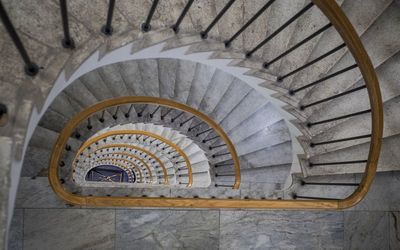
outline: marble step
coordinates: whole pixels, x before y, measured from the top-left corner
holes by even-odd
[[[197,64],[193,62],[187,61],[179,61],[178,66],[175,83],[174,94],[174,100],[181,103],[187,103],[193,79],[195,78],[197,68]]]
[[[324,185],[302,185],[302,181],[310,183],[346,183],[359,184],[359,178],[357,174],[338,174],[340,175],[318,176],[308,176],[307,178],[303,178],[299,176],[294,178],[294,182],[290,188],[291,189],[285,190],[286,196],[285,198],[291,199],[293,194],[300,196],[317,197],[330,198],[339,199],[343,199],[347,197],[353,193],[358,186]]]
[[[291,147],[291,143],[289,140],[288,142],[284,142],[270,147],[259,150],[243,156],[242,157],[251,164],[251,166],[255,168],[265,166],[271,165],[290,164],[292,163]]]
[[[158,61],[158,68],[159,88],[160,94],[158,95],[162,98],[173,100],[173,98],[175,94],[175,84],[177,76],[177,73],[179,65],[179,61],[177,60],[160,58],[160,59],[156,60]]]
[[[341,9],[346,13],[350,21],[361,38],[364,33],[384,11],[392,1],[388,0],[379,2],[372,0],[365,1],[361,0],[355,1],[346,1],[341,5]],[[284,81],[288,83],[284,84],[292,89],[296,88],[320,78],[321,74],[328,72],[346,52],[346,48],[341,50],[300,72],[284,80]],[[323,35],[316,46],[307,61],[310,61],[343,43],[341,38],[335,29],[330,29]],[[303,95],[300,91],[297,96],[301,99]],[[282,75],[288,72],[280,72]]]
[[[400,21],[400,7],[392,4],[375,22],[361,37],[361,40],[370,57],[374,67],[378,67],[387,60],[394,55],[400,50],[400,27],[393,25],[394,21],[396,23]],[[351,86],[362,78],[359,69],[355,69],[314,86],[305,96],[305,100],[300,103],[310,103],[339,93]],[[345,67],[353,64],[354,60],[348,51],[328,73],[335,72]],[[320,109],[322,105],[317,105],[306,109],[306,112],[311,119],[315,117],[311,116],[315,113],[315,111]],[[380,37],[385,37],[383,42]],[[327,103],[323,106],[330,105]]]
[[[362,135],[366,135],[371,133],[371,121],[370,114],[366,114],[345,121],[313,137],[312,140],[314,142],[335,140]],[[398,117],[397,115],[400,111],[400,97],[398,96],[383,103],[383,109],[385,121],[384,123],[383,138],[398,134],[400,131]],[[304,144],[303,146],[309,155],[313,155],[336,150],[359,144],[371,140],[368,138],[323,145],[312,148],[309,147],[310,139],[303,138]]]
[[[277,165],[265,166],[257,168],[253,168],[245,169],[241,170],[241,184],[250,183],[279,183],[283,185],[290,171],[290,164],[284,164],[282,165]],[[217,171],[217,178],[219,182],[226,182],[232,179],[232,176],[223,176],[234,173],[230,171]]]
[[[266,24],[266,35],[264,39],[270,35],[278,29],[287,21],[295,15],[307,4],[310,2],[303,0],[281,0],[275,2],[271,5],[269,15]],[[278,34],[261,48],[262,52],[261,58],[267,61],[274,58],[286,50],[291,39],[293,33],[296,28],[296,23],[301,19],[306,17],[302,16],[287,27]],[[275,74],[278,73],[279,65],[273,64],[268,68],[268,72]],[[309,10],[304,14],[307,14]],[[311,8],[316,8],[315,6]]]
[[[248,94],[243,97],[241,101],[224,117],[222,121],[216,120],[224,131],[229,131],[245,120],[253,114],[260,108],[265,105],[268,101],[259,93],[253,89],[248,92]]]
[[[138,61],[138,68],[141,74],[141,84],[143,85],[144,91],[146,94],[146,96],[159,97],[160,95],[159,83],[158,72],[158,64],[156,59],[144,59]]]
[[[314,7],[309,10],[302,16],[298,19],[295,30],[294,30],[290,40],[288,48],[291,48],[301,41],[306,37],[312,34],[325,25],[329,23],[328,19],[325,16],[317,7]],[[281,59],[274,63],[278,69],[277,73],[286,72],[290,72],[301,66],[305,64],[307,59],[308,59],[313,51],[314,47],[318,44],[319,39],[323,36],[324,32],[316,37],[304,44],[287,55]],[[280,86],[286,89],[289,87],[287,84],[291,82],[285,80]],[[338,0],[336,1],[340,6],[344,0]],[[276,57],[272,58],[266,58],[268,62]],[[332,27],[329,29],[333,29]]]
[[[191,83],[190,89],[186,104],[191,107],[197,109],[199,106],[212,80],[213,76],[215,73],[215,68],[202,64],[197,64],[196,67],[196,72],[194,76],[193,80]]]
[[[301,166],[305,176],[331,175],[355,173],[363,173],[366,165],[365,163],[334,165],[314,166],[310,169],[309,162],[315,163],[330,162],[337,162],[359,160],[367,160],[369,149],[369,142],[361,144],[331,152],[314,156],[308,159],[301,159]],[[400,145],[398,142],[400,137],[399,135],[395,135],[383,139],[380,158],[378,165],[377,171],[381,172],[386,171],[399,171],[397,162],[399,161],[397,154]]]
[[[208,87],[198,107],[199,111],[207,115],[211,114],[214,110],[225,94],[228,90],[234,80],[233,76],[229,74],[217,69],[214,74]]]

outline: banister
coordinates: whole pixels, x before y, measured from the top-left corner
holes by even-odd
[[[150,176],[150,185],[152,182],[152,172],[150,168],[146,162],[141,158],[135,155],[127,153],[124,153],[118,152],[118,154],[125,155],[134,158],[138,160],[145,165],[146,168]],[[108,145],[100,148],[96,150],[96,151],[107,148],[116,147],[122,147],[135,148],[133,149],[145,150],[138,147],[130,145],[122,144],[111,144],[113,145]],[[155,158],[154,159],[159,163],[162,168],[165,168],[164,164],[155,156]],[[115,155],[115,152],[114,153]]]
[[[377,77],[372,64],[356,32],[346,16],[334,0],[311,0],[319,8],[332,24],[339,33],[347,47],[352,54],[363,76],[368,91],[372,118],[372,126],[371,139],[369,153],[365,171],[361,182],[353,194],[344,199],[322,200],[323,199],[309,200],[294,200],[238,199],[178,198],[123,197],[95,197],[72,194],[65,190],[60,183],[57,174],[58,168],[62,153],[70,135],[77,124],[95,112],[86,110],[71,119],[60,135],[54,147],[49,166],[49,180],[51,185],[57,196],[66,201],[73,204],[91,206],[120,206],[151,207],[222,208],[247,208],[270,209],[343,209],[353,206],[363,199],[372,183],[375,175],[381,147],[383,127],[383,122],[382,101]],[[150,97],[124,97],[117,98],[118,102],[112,102],[113,105],[126,104],[130,103],[133,98],[139,98],[134,101],[140,103],[148,103]],[[240,169],[236,169],[235,165],[235,185],[239,186],[240,180]],[[99,110],[107,108],[106,101],[98,104]],[[174,107],[175,104],[168,103],[164,100],[160,102],[167,106]],[[234,163],[237,158],[236,151],[232,156]],[[233,145],[228,143],[228,148],[232,147],[234,151]],[[343,48],[342,44],[338,49]]]
[[[112,131],[106,132],[97,136],[86,141],[77,152],[73,162],[72,169],[73,171],[75,164],[75,163],[78,158],[83,151],[88,147],[94,143],[110,136],[117,135],[126,135],[126,134],[130,135],[134,134],[145,135],[155,138],[172,147],[173,148],[182,155],[186,162],[189,174],[189,182],[188,187],[190,187],[191,186],[193,182],[191,166],[190,162],[187,156],[182,149],[181,150],[178,146],[162,137],[156,134],[147,131],[133,130],[115,130],[117,131]],[[163,168],[165,180],[165,184],[167,184],[168,183],[168,179],[166,170],[164,166],[162,166]],[[149,151],[145,152],[150,155],[155,159],[155,155],[150,153]]]
[[[366,84],[369,98],[372,118],[371,120],[372,124],[371,139],[368,159],[363,177],[360,184],[354,193],[343,200],[338,200],[338,208],[348,208],[355,205],[364,198],[370,187],[375,176],[379,157],[382,140],[383,130],[383,117],[382,100],[378,81],[375,70],[367,53],[357,33],[345,14],[334,0],[312,0],[316,6],[318,6],[323,13],[335,27],[353,56],[360,70]]]
[[[133,162],[126,159],[120,158],[102,158],[95,161],[96,162],[104,160],[119,160],[124,161],[128,163],[134,167],[138,170],[140,179],[140,183],[142,183],[142,172],[140,168],[134,163]]]
[[[120,166],[122,168],[126,171],[127,171],[129,175],[130,175],[132,180],[134,179],[133,174],[129,168],[122,164],[111,160],[114,160],[110,158],[108,159],[101,159],[105,161],[110,161],[110,163],[108,164]],[[88,172],[92,169],[96,167],[93,167],[89,169]],[[87,173],[85,173],[85,176],[83,177],[85,177]]]

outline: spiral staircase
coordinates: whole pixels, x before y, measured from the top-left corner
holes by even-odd
[[[79,1],[55,1],[35,2],[3,1],[2,13],[6,11],[18,34],[6,27],[14,41],[5,36],[1,37],[4,54],[1,70],[2,83],[1,102],[7,104],[11,118],[9,124],[0,130],[5,145],[3,151],[13,168],[9,210],[11,214],[15,200],[27,204],[53,191],[68,204],[91,206],[194,207],[336,209],[352,207],[365,196],[376,171],[398,171],[399,102],[400,24],[400,5],[395,1],[342,1],[275,0],[265,1],[175,1],[101,1],[89,4]],[[125,182],[89,181],[90,170],[109,165],[130,176]],[[20,60],[15,44],[24,60]],[[353,174],[363,174],[361,179]]]

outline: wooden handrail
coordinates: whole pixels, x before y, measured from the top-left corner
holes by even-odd
[[[129,168],[122,164],[111,160],[109,160],[110,162],[109,164],[113,165],[117,167],[118,167],[118,166],[122,168],[126,171],[127,171],[129,175],[130,175],[132,180],[134,179],[133,174]],[[103,160],[107,160],[109,159],[105,159]],[[84,179],[86,175],[87,174],[85,174]],[[95,167],[91,168],[92,169]]]
[[[124,161],[136,168],[138,170],[140,179],[139,183],[142,183],[142,173],[140,168],[134,163],[133,162],[126,159],[120,158],[101,158],[103,159],[99,159],[94,162],[96,163],[100,161],[107,160],[113,160],[113,161],[117,160]],[[90,172],[90,169],[89,170]]]
[[[150,184],[152,184],[152,172],[150,168],[146,162],[141,158],[135,155],[127,153],[118,152],[117,154],[124,155],[134,158],[138,160],[144,164],[149,174],[150,178]],[[125,147],[130,148],[131,145],[121,144],[111,144],[113,145],[108,145],[100,148],[95,151],[95,152],[101,150],[101,149],[117,147]],[[155,160],[160,163],[161,162],[160,166],[163,167],[165,166],[163,164],[156,156]],[[142,150],[144,150],[138,147],[133,147],[135,149]],[[143,152],[147,153],[144,151],[143,151]]]
[[[383,130],[383,117],[382,100],[378,81],[375,70],[365,49],[357,33],[345,14],[334,0],[312,0],[315,5],[318,6],[323,13],[333,25],[341,36],[347,47],[352,54],[363,76],[368,92],[371,110],[372,122],[371,140],[367,164],[361,183],[354,193],[345,199],[339,201],[338,208],[348,208],[355,205],[365,197],[372,183],[375,176],[379,157],[382,140]]]
[[[84,150],[91,146],[92,144],[110,136],[119,135],[132,135],[136,134],[145,135],[150,137],[155,138],[167,144],[176,150],[184,159],[186,163],[188,170],[189,177],[189,181],[187,185],[189,188],[193,183],[193,179],[191,165],[189,159],[182,149],[170,141],[156,134],[147,131],[135,130],[118,130],[114,131],[109,131],[94,137],[85,142],[78,151],[74,159],[72,167],[73,172],[76,162],[76,160]],[[168,184],[168,178],[166,169],[164,165],[162,165],[165,180],[165,184]],[[151,152],[146,150],[146,154],[148,154],[154,158],[157,158]]]
[[[375,176],[381,146],[383,129],[383,122],[382,101],[377,77],[372,64],[356,32],[346,16],[334,0],[311,0],[320,9],[337,30],[353,56],[362,74],[368,90],[372,119],[372,125],[371,140],[368,158],[363,178],[359,186],[353,194],[343,200],[284,200],[230,199],[186,198],[161,198],[139,197],[93,197],[71,194],[62,187],[57,175],[59,162],[67,141],[76,126],[85,118],[96,112],[92,110],[85,110],[70,121],[61,133],[53,150],[49,165],[49,181],[55,193],[62,199],[72,204],[91,206],[156,207],[214,208],[243,208],[276,209],[344,209],[355,205],[364,198]],[[235,163],[235,187],[239,188],[240,178],[240,172],[238,160],[235,149],[225,134],[222,130],[217,130],[213,121],[206,122],[220,134],[223,139],[228,139],[227,144]],[[123,97],[111,103],[115,105],[130,103],[135,99],[135,103],[149,103],[150,97]],[[155,98],[150,103],[155,103],[187,111],[182,104],[177,104],[171,101]],[[204,115],[189,107],[189,112],[204,120]],[[99,104],[99,110],[109,107],[107,101]]]

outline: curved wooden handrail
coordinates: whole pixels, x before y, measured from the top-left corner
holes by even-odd
[[[118,160],[126,162],[131,165],[137,169],[139,173],[140,181],[139,183],[142,183],[142,173],[140,168],[134,163],[133,162],[126,159],[120,158],[103,158],[96,160],[95,163],[103,160]]]
[[[152,172],[150,168],[146,162],[141,158],[135,155],[127,153],[117,152],[113,152],[113,154],[127,155],[128,156],[136,159],[140,161],[146,168],[149,174],[150,178],[150,184],[152,184]],[[111,144],[113,145],[108,145],[100,148],[95,151],[95,152],[106,148],[116,148],[120,147],[121,148],[125,147],[130,148],[131,145],[121,144]],[[160,166],[162,167],[164,166],[162,162],[156,157],[155,160],[159,163],[161,162]],[[141,148],[132,146],[135,149],[139,150],[139,149]],[[143,152],[145,151],[141,151]],[[142,150],[144,149],[141,149]]]
[[[131,135],[136,134],[145,135],[156,139],[162,141],[177,151],[184,159],[187,165],[189,181],[188,182],[187,187],[190,187],[193,183],[193,179],[191,165],[189,159],[182,149],[175,144],[168,140],[156,134],[147,131],[135,130],[117,130],[115,131],[109,131],[94,137],[85,142],[77,152],[73,162],[72,169],[73,170],[76,163],[76,160],[85,149],[91,145],[103,139],[111,136],[120,135]],[[168,178],[166,169],[163,164],[162,167],[164,172],[165,184],[168,184]],[[147,154],[151,155],[154,159],[154,154],[152,154],[147,150]]]
[[[364,78],[368,91],[371,109],[372,121],[372,127],[371,140],[368,158],[363,178],[359,186],[354,193],[345,199],[341,200],[283,200],[229,199],[187,198],[161,198],[139,197],[96,197],[84,196],[72,194],[65,190],[57,177],[58,166],[62,152],[70,135],[77,124],[95,112],[87,111],[79,117],[74,117],[66,126],[57,141],[49,164],[49,177],[50,183],[57,196],[71,204],[91,206],[156,207],[176,207],[199,208],[245,208],[268,209],[339,209],[348,208],[355,205],[364,198],[373,180],[375,175],[381,147],[383,128],[383,122],[382,101],[377,77],[372,64],[356,32],[346,16],[334,0],[311,0],[320,9],[333,25],[339,33],[352,54]],[[236,189],[239,185],[240,181],[240,169],[236,169],[240,165],[235,163],[235,170],[236,177],[235,181]],[[130,103],[131,97],[121,97],[118,101],[112,102],[116,105]],[[156,103],[179,109],[179,105],[171,104],[170,106],[167,100],[154,103]],[[227,143],[234,160],[238,160],[232,144]],[[136,102],[147,103],[147,97],[139,97]],[[107,108],[106,102],[100,104],[101,109]],[[209,125],[215,129],[213,125],[217,125],[212,122]],[[221,131],[226,138],[225,132]],[[201,118],[204,116],[200,115],[197,117]]]
[[[312,0],[313,3],[320,8],[320,9],[333,25],[341,36],[355,60],[363,76],[368,92],[370,104],[372,120],[372,124],[371,139],[369,153],[365,171],[361,183],[354,193],[345,199],[339,201],[338,208],[348,208],[355,205],[365,197],[372,183],[375,176],[379,157],[382,140],[383,130],[383,119],[382,100],[378,81],[375,70],[365,49],[357,33],[347,17],[334,0]]]
[[[109,164],[113,165],[117,167],[118,167],[118,166],[122,168],[126,171],[127,171],[129,175],[130,175],[132,180],[136,178],[133,177],[133,174],[129,168],[122,164],[117,162],[111,161],[109,161],[111,162],[106,164]],[[91,168],[92,169],[95,167]],[[106,160],[105,158],[104,160]],[[86,177],[86,174],[85,175]]]
[[[83,121],[92,115],[107,108],[124,104],[142,103],[145,104],[155,104],[164,106],[180,110],[191,114],[197,117],[206,123],[215,130],[215,131],[223,140],[227,146],[232,158],[234,164],[235,172],[235,182],[232,189],[239,189],[241,177],[240,172],[240,165],[238,157],[235,149],[232,143],[229,138],[221,128],[210,118],[206,115],[193,108],[183,104],[173,101],[166,99],[156,97],[136,96],[128,96],[126,97],[121,97],[108,100],[98,103],[84,110],[71,119],[61,132],[59,139],[62,133],[67,133],[69,137],[69,135],[73,133],[75,128]],[[57,140],[56,144],[60,142]]]

